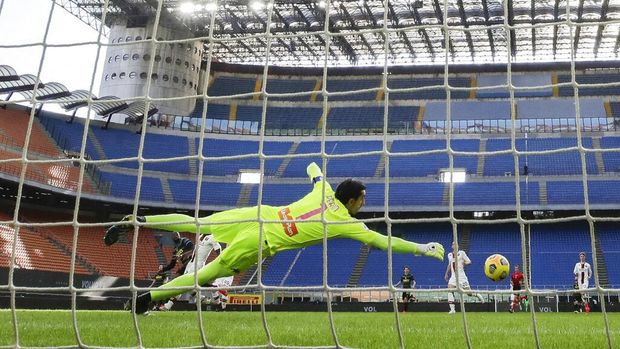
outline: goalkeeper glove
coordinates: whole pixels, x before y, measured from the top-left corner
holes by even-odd
[[[118,241],[121,237],[126,237],[129,232],[133,229],[133,223],[122,223],[120,224],[116,224],[106,229],[104,237],[104,242],[106,246],[112,245]],[[141,216],[137,216],[136,220],[141,223],[145,223],[146,221],[145,217]],[[128,215],[123,218],[122,221],[132,221],[134,216]]]
[[[444,248],[440,243],[434,242],[430,242],[432,243],[422,244],[421,243],[420,248],[418,253],[415,254],[420,255],[431,257],[441,260],[442,262],[444,258]]]

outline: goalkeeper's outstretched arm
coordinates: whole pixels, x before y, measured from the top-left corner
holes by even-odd
[[[434,242],[423,244],[421,244],[409,241],[396,237],[391,237],[392,243],[392,251],[398,253],[413,253],[414,255],[432,257],[443,261],[444,257],[444,248],[440,243]],[[361,223],[357,223],[349,225],[345,224],[342,228],[349,230],[340,235],[342,236],[350,238],[378,248],[385,251],[388,251],[388,236],[379,233],[368,229]]]

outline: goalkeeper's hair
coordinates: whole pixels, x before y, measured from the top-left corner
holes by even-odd
[[[346,179],[345,181],[341,182],[338,186],[336,190],[335,195],[338,200],[345,205],[352,199],[357,200],[362,193],[362,191],[366,189],[366,186],[360,181],[352,179]]]

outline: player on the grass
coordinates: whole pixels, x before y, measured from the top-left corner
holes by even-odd
[[[586,260],[586,256],[585,252],[579,252],[579,262],[576,263],[573,272],[575,277],[575,281],[576,289],[583,290],[589,288],[589,280],[592,276],[592,270],[590,264]],[[583,292],[579,293],[574,293],[574,312],[582,312],[583,310],[585,299],[588,296]]]
[[[192,250],[191,256],[183,265],[182,270],[184,270],[183,274],[193,274],[195,269],[199,269],[203,267],[212,251],[217,250],[221,250],[221,246],[218,242],[214,240],[212,235],[204,235],[200,237],[199,242],[196,248]],[[174,298],[170,298],[159,310],[170,310],[174,304]],[[180,236],[177,232],[174,237],[178,237]],[[200,302],[200,297],[196,297],[197,301]],[[188,240],[190,239],[182,238]]]
[[[520,272],[520,268],[517,263],[514,267],[514,271],[511,275],[511,279],[510,283],[512,291],[517,291],[522,289],[522,283],[525,276]],[[521,308],[520,303],[521,299],[525,299],[527,296],[522,296],[518,293],[516,293],[511,295],[511,302],[509,312],[513,313],[517,304]]]
[[[168,265],[161,268],[160,267],[160,271],[166,272],[173,269],[176,265],[178,261],[182,265],[176,273],[180,275],[184,274],[185,269],[193,254],[194,248],[194,243],[189,239],[181,236],[179,232],[175,232],[172,237],[175,246],[171,260]]]
[[[229,246],[215,259],[197,272],[197,284],[205,285],[221,277],[231,276],[247,269],[258,262],[259,249],[262,249],[264,256],[272,256],[278,252],[321,243],[325,232],[328,238],[351,238],[384,250],[388,249],[388,236],[369,230],[363,223],[351,217],[359,212],[365,202],[366,187],[361,182],[350,179],[343,181],[334,192],[329,184],[323,180],[323,175],[317,164],[311,163],[306,170],[313,184],[313,190],[303,198],[286,206],[276,207],[265,205],[228,210],[197,219],[186,215],[176,214],[145,216],[135,217],[135,220],[145,226],[166,230],[212,234],[216,241],[225,243]],[[191,286],[195,284],[194,274],[187,274],[177,278],[157,289],[140,295],[136,303],[135,310],[140,313],[145,312],[150,302],[172,297],[184,292],[170,288],[184,286]],[[410,253],[432,257],[443,260],[444,248],[438,243],[420,244],[393,237],[391,243],[392,251],[399,253]],[[121,223],[107,229],[104,240],[107,245],[115,243],[119,237],[133,229],[133,223]],[[261,220],[269,221],[261,224],[257,221],[259,212]],[[323,224],[322,217],[328,222],[337,224]],[[123,219],[133,221],[133,217],[129,216]],[[263,235],[259,242],[261,227]]]
[[[452,242],[452,251],[448,255],[448,263],[444,277],[448,284],[449,289],[457,289],[457,277],[456,273],[458,272],[458,281],[462,289],[470,290],[470,287],[469,283],[463,267],[470,265],[471,261],[464,250],[457,250],[457,242]],[[455,314],[455,301],[454,292],[448,291],[448,301],[450,309],[449,314]],[[468,293],[468,295],[477,297],[482,302],[484,302],[484,298],[479,294]],[[455,252],[457,252],[455,257]]]
[[[405,289],[415,289],[416,282],[413,276],[410,272],[408,265],[403,268],[403,274],[401,277],[399,282],[395,285],[396,287],[401,286]],[[415,300],[415,298],[411,292],[402,292],[402,300],[404,304],[403,306],[403,310],[405,313],[408,309],[408,303]]]

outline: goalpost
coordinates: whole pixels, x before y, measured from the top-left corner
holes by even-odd
[[[599,262],[597,258],[595,222],[619,222],[619,218],[596,216],[590,209],[586,155],[620,150],[618,149],[592,149],[584,146],[579,94],[580,85],[576,81],[576,48],[571,43],[569,56],[572,82],[520,88],[512,83],[514,58],[509,53],[500,61],[507,66],[507,84],[488,87],[508,89],[511,112],[511,149],[506,151],[471,152],[454,150],[451,145],[453,116],[451,94],[456,91],[469,91],[478,87],[456,87],[449,84],[450,69],[453,62],[448,49],[452,45],[451,36],[466,35],[476,31],[486,31],[487,27],[455,27],[448,24],[448,11],[444,9],[441,23],[416,25],[409,27],[393,26],[389,19],[390,1],[383,3],[383,23],[381,27],[370,29],[359,29],[354,35],[379,35],[383,37],[383,51],[376,61],[382,68],[382,86],[363,91],[381,91],[383,95],[383,115],[382,150],[343,155],[335,154],[325,145],[328,138],[327,115],[330,105],[330,97],[349,94],[353,92],[330,92],[324,82],[321,87],[323,113],[320,135],[322,167],[325,174],[329,159],[354,156],[379,155],[385,158],[384,205],[383,217],[363,220],[370,223],[381,222],[386,224],[388,237],[392,237],[392,225],[404,223],[451,223],[453,241],[460,241],[457,227],[461,224],[481,224],[514,223],[519,225],[525,288],[518,293],[529,296],[532,331],[536,347],[541,347],[534,296],[557,295],[557,291],[537,290],[531,286],[531,257],[525,254],[531,250],[530,225],[538,223],[556,223],[583,220],[588,222],[595,284],[587,291],[599,296],[604,322],[607,347],[613,346],[606,306],[605,296],[620,290],[601,287],[599,280]],[[85,223],[78,220],[86,165],[111,164],[127,161],[138,161],[136,193],[132,212],[126,212],[137,217],[145,163],[164,162],[179,160],[198,160],[196,193],[202,192],[204,166],[207,161],[218,159],[203,156],[209,103],[223,98],[206,95],[216,46],[246,39],[242,37],[218,37],[215,33],[215,16],[211,16],[208,32],[199,38],[172,40],[159,40],[157,33],[159,24],[168,13],[163,0],[157,0],[152,37],[141,39],[144,44],[151,44],[147,78],[155,73],[156,52],[159,45],[180,44],[198,41],[205,42],[206,68],[202,86],[203,93],[171,98],[152,98],[153,81],[146,78],[145,93],[137,98],[145,103],[146,112],[151,104],[181,99],[203,99],[204,107],[201,117],[197,155],[156,160],[144,159],[143,153],[148,125],[146,116],[142,121],[138,157],[110,160],[92,160],[85,157],[88,132],[83,133],[79,159],[66,159],[66,163],[80,162],[80,174],[75,197],[75,207],[72,220],[64,223],[73,226],[73,236],[69,286],[40,288],[16,286],[13,280],[16,264],[18,239],[22,227],[46,228],[60,223],[25,223],[19,215],[28,167],[37,164],[63,162],[59,160],[37,160],[29,157],[30,136],[35,120],[35,106],[42,104],[58,104],[57,101],[20,100],[0,101],[0,106],[26,102],[32,106],[26,139],[20,158],[0,159],[0,164],[20,164],[21,171],[12,219],[1,223],[15,228],[10,251],[9,283],[0,285],[0,291],[9,292],[14,336],[14,346],[20,347],[20,334],[16,303],[16,293],[29,291],[50,292],[65,292],[71,295],[71,312],[77,347],[89,347],[80,339],[77,317],[77,298],[91,289],[74,287],[79,229],[83,227],[104,227],[115,222]],[[455,214],[455,182],[449,181],[448,217],[405,219],[391,218],[389,198],[391,158],[427,154],[448,154],[450,172],[455,169],[455,156],[487,156],[510,154],[514,156],[515,217],[491,220],[457,218]],[[443,32],[443,87],[446,93],[446,149],[417,152],[392,153],[388,149],[388,115],[391,93],[423,91],[425,87],[402,89],[389,89],[388,84],[389,69],[396,60],[390,53],[390,35],[399,35],[403,32],[416,31],[422,27]],[[584,204],[584,215],[564,218],[524,218],[521,196],[522,178],[520,156],[557,154],[577,149],[580,155]],[[552,88],[557,86],[571,86],[574,90],[577,147],[539,151],[517,151],[516,141],[518,137],[515,91],[542,88]],[[307,287],[268,286],[262,282],[263,268],[257,268],[257,288],[262,296],[260,311],[267,342],[262,347],[289,346],[285,343],[274,343],[266,315],[265,298],[268,292],[308,290],[325,293],[327,310],[334,349],[345,347],[338,334],[331,299],[338,292],[388,291],[391,295],[394,313],[395,328],[400,346],[405,347],[401,316],[398,311],[397,294],[406,290],[394,287],[391,239],[388,248],[388,287],[331,287],[327,281],[327,238],[325,234],[323,242],[323,285]],[[267,92],[269,69],[272,58],[271,43],[282,38],[293,39],[306,34],[273,34],[271,30],[273,17],[272,0],[259,9],[266,14],[265,32],[251,36],[265,43],[261,91],[228,97],[257,96],[263,100],[258,139],[259,146],[258,153],[233,158],[260,158],[260,173],[265,173],[265,160],[291,158],[287,155],[265,155],[264,147],[266,138],[267,108],[270,98],[286,96],[310,96],[313,91],[288,94]],[[512,25],[506,17],[501,24],[493,24],[489,30],[500,30],[505,36],[506,52],[511,53],[512,29],[534,30],[545,27],[560,27],[568,33],[568,42],[575,42],[576,31],[589,25],[571,20],[571,9],[579,1],[572,1],[566,9],[566,21],[526,25]],[[338,59],[332,59],[330,48],[334,40],[349,33],[334,31],[331,25],[330,11],[335,11],[336,1],[319,1],[327,13],[321,30],[313,33],[322,37],[325,44],[322,59],[322,81],[327,81],[329,67]],[[132,291],[135,302],[136,294],[147,289],[136,286],[135,281],[139,222],[134,220],[133,249],[131,256],[130,286],[105,288],[100,291]],[[60,5],[68,2],[56,0],[49,13],[48,24],[42,43],[31,43],[24,46],[43,46],[37,78],[41,76],[41,68],[46,56],[49,22]],[[464,337],[468,347],[472,348],[466,308],[463,299],[469,291],[458,286]],[[104,43],[105,25],[99,25],[98,58],[106,49],[124,45]],[[203,344],[209,347],[202,316],[198,315],[197,319]],[[101,23],[105,23],[114,1],[104,0]],[[143,345],[137,314],[132,316],[139,347]],[[201,197],[197,194],[194,213],[195,223],[199,224]],[[516,292],[508,290],[478,291],[487,295],[509,295]],[[225,6],[224,1],[198,1],[204,6]],[[416,289],[419,294],[448,292],[448,288],[437,290]],[[452,8],[454,0],[436,1],[443,9]],[[93,67],[89,89],[96,93],[94,84],[97,67]],[[258,185],[258,203],[264,198],[264,181]],[[503,13],[512,13],[508,1],[502,1]],[[213,290],[196,284],[184,290]],[[88,109],[101,102],[88,98]],[[261,245],[257,262],[262,261],[265,255]],[[87,117],[83,129],[88,130],[91,121]],[[16,48],[21,45],[0,45],[0,48]],[[615,84],[584,85],[590,87],[603,87]],[[247,286],[239,285],[228,289],[241,290]],[[87,43],[75,42],[67,46],[79,46]],[[0,17],[4,1],[0,1]],[[262,224],[266,222],[260,218],[262,242]],[[318,221],[324,221],[323,213]],[[136,98],[126,98],[127,102]]]

